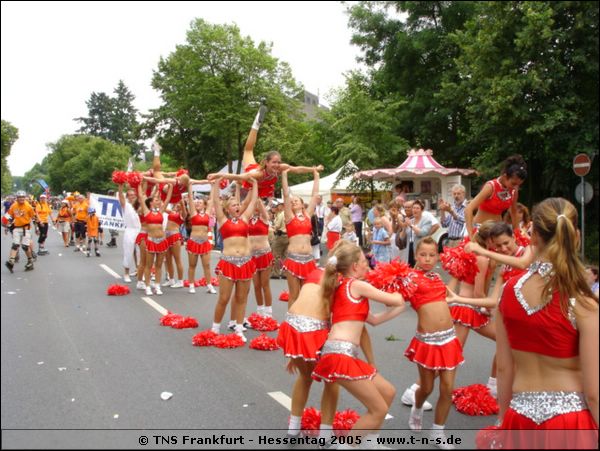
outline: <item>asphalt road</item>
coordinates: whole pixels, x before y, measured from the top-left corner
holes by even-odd
[[[141,299],[145,295],[131,284],[132,294],[121,297],[106,296],[109,284],[122,283],[99,266],[104,264],[121,274],[121,242],[116,249],[102,248],[102,257],[87,257],[63,246],[57,232],[51,229],[47,247],[51,254],[38,257],[34,271],[23,272],[24,256],[11,275],[3,264],[1,275],[1,415],[3,448],[64,448],[72,446],[72,429],[84,434],[99,434],[98,430],[110,430],[92,439],[76,438],[77,448],[139,447],[137,440],[114,438],[124,429],[153,431],[157,434],[167,434],[168,430],[267,429],[286,429],[289,411],[268,393],[281,392],[280,399],[291,395],[293,378],[284,371],[285,361],[280,351],[262,352],[245,347],[231,350],[193,347],[190,341],[197,332],[210,328],[216,296],[208,294],[200,287],[193,296],[184,289],[163,288],[164,295],[151,298],[169,311],[197,318],[200,324],[198,329],[177,330],[159,325],[160,313]],[[379,372],[396,386],[398,393],[385,424],[386,436],[405,436],[410,409],[400,403],[401,393],[416,379],[417,369],[402,354],[414,333],[416,322],[415,312],[408,308],[400,317],[370,330]],[[466,363],[458,371],[456,387],[486,382],[495,348],[493,343],[472,333],[465,350]],[[452,408],[447,424],[449,430],[477,429],[494,423],[496,417],[473,417],[462,415]],[[284,319],[287,304],[276,299],[286,285],[284,280],[272,280],[275,319]],[[352,408],[360,413],[365,409],[352,397],[342,390],[338,410]],[[322,385],[315,383],[307,405],[318,407]],[[2,234],[2,260],[6,260],[10,247],[9,237]],[[433,413],[425,412],[424,427],[432,425]],[[160,396],[163,391],[173,392],[173,398],[164,402]],[[247,313],[254,311],[254,298],[251,290]],[[249,330],[246,337],[250,340],[259,334]],[[216,251],[212,257],[212,269],[219,258]],[[400,341],[385,341],[391,333]],[[434,404],[438,396],[435,391],[430,400]]]

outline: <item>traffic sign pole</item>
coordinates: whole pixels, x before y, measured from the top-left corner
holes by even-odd
[[[581,194],[581,258],[583,263],[585,256],[585,189],[584,178],[582,175],[581,180],[582,187]]]

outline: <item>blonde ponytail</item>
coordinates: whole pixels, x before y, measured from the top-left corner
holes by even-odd
[[[321,289],[322,303],[327,306],[328,312],[331,312],[334,294],[336,289],[339,285],[338,276],[347,274],[353,264],[358,262],[362,251],[357,245],[345,240],[339,240],[330,251],[325,266],[325,270],[321,282]]]

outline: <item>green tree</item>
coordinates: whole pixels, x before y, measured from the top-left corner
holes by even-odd
[[[73,191],[102,193],[115,187],[111,180],[112,170],[121,169],[125,167],[130,154],[129,148],[123,145],[119,145],[105,139],[87,135],[65,135],[56,142],[49,144],[51,152],[48,156],[48,177],[51,188],[54,192]]]
[[[241,158],[244,144],[261,98],[265,96],[270,110],[266,118],[256,150],[257,155],[266,149],[262,143],[271,134],[283,137],[278,143],[273,137],[267,141],[269,145],[278,148],[286,155],[288,143],[284,138],[298,135],[297,116],[300,105],[296,98],[300,91],[293,78],[288,65],[271,56],[271,45],[263,42],[255,44],[251,38],[241,36],[239,28],[234,25],[214,25],[197,18],[191,25],[185,44],[180,45],[165,59],[161,59],[152,81],[152,86],[160,92],[163,104],[148,115],[145,130],[148,137],[159,134],[164,153],[172,155],[178,163],[190,169],[193,174],[200,176],[219,168],[226,163]]]
[[[28,171],[24,174],[23,178],[25,182],[32,186],[29,191],[36,196],[39,196],[44,190],[37,181],[41,179],[48,183],[48,167],[49,155],[47,155],[42,161],[41,163],[37,163]]]
[[[9,193],[13,191],[12,181],[12,177],[8,166],[7,159],[9,157],[13,145],[19,137],[17,128],[13,126],[10,122],[1,119],[1,151],[0,155],[1,169],[1,189],[2,193]]]
[[[74,119],[84,125],[77,131],[80,133],[99,137],[130,147],[132,156],[137,154],[143,147],[137,142],[139,138],[140,128],[137,118],[137,110],[133,105],[135,97],[121,79],[114,91],[115,96],[112,97],[103,92],[93,92],[86,104],[88,108],[88,116]]]

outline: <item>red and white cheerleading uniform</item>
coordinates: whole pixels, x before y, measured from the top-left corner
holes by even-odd
[[[338,380],[354,380],[373,379],[377,372],[376,368],[359,359],[359,347],[353,343],[339,340],[327,340],[323,346],[320,357],[312,373],[312,378],[317,381],[334,382]],[[369,313],[369,302],[367,298],[363,297],[357,299],[352,296],[350,291],[351,285],[355,279],[351,278],[344,278],[335,292],[332,308],[332,324],[344,321],[366,321]]]
[[[139,233],[137,235],[135,240],[135,244],[139,246],[142,242],[146,240],[148,233],[142,229],[141,229]],[[146,223],[145,218],[143,215],[138,215],[140,220],[140,224],[142,227]]]
[[[263,173],[263,177],[258,180],[258,196],[261,198],[267,198],[274,197],[275,186],[278,180],[278,177],[279,176],[267,173],[266,169],[262,168]],[[255,163],[247,166],[243,172],[247,173],[257,169],[262,169],[259,163]],[[242,182],[242,188],[247,191],[252,191],[252,184],[246,181]]]
[[[266,248],[252,250],[252,258],[256,266],[256,271],[262,271],[270,268],[274,260],[274,258],[270,247],[264,247]],[[249,223],[249,236],[268,236],[269,228],[269,224],[265,222],[259,217],[252,217]]]
[[[417,331],[414,337],[405,351],[405,356],[411,361],[425,368],[432,370],[453,370],[464,362],[462,347],[456,336],[454,327],[449,329],[426,333]],[[414,286],[407,298],[416,312],[425,304],[436,302],[446,303],[446,286],[438,274],[430,271],[426,272],[416,269],[411,271],[403,283]]]
[[[508,281],[510,278],[520,276],[526,273],[527,271],[526,269],[514,268],[508,265],[503,265],[501,269],[501,275],[504,282]],[[522,246],[519,246],[514,256],[519,257],[523,256],[524,252],[525,252],[526,248]]]
[[[175,204],[180,202],[182,198],[182,194],[188,192],[187,187],[184,186],[177,183],[173,185],[173,190],[171,196],[170,203]],[[160,197],[163,202],[166,202],[169,186],[170,184],[165,183],[161,183],[159,186]]]
[[[168,243],[169,248],[179,242],[181,243],[184,240],[179,231],[174,231],[166,230],[166,235]],[[184,221],[180,214],[176,212],[172,212],[168,214],[168,221],[172,222],[180,226],[182,225]]]
[[[530,449],[543,448],[566,449],[598,447],[597,427],[589,410],[583,393],[560,391],[514,392],[509,409],[505,414],[500,429],[527,430],[522,432],[504,431],[501,435],[504,448],[525,448]],[[571,358],[579,356],[579,333],[576,327],[574,311],[575,299],[569,299],[568,319],[561,310],[559,292],[555,290],[549,302],[532,308],[527,302],[521,290],[524,283],[537,271],[543,276],[552,270],[552,264],[535,262],[523,276],[511,278],[505,285],[499,305],[511,349],[556,358]],[[573,431],[551,432],[564,429]],[[546,432],[533,433],[533,430]]]
[[[168,241],[165,236],[159,238],[155,238],[148,235],[145,239],[146,241],[146,248],[147,252],[152,253],[162,253],[167,251],[169,247]],[[160,224],[162,227],[163,221],[163,215],[158,211],[151,211],[144,216],[145,222],[147,224]]]
[[[281,323],[278,334],[277,342],[282,349],[286,358],[301,358],[306,361],[316,361],[327,338],[330,327],[329,321],[298,314],[287,312],[285,321]],[[305,284],[311,283],[315,284],[319,284],[323,273],[323,269],[315,269],[305,280]]]
[[[305,279],[310,273],[316,269],[316,265],[311,250],[311,254],[305,254],[287,253],[286,258],[283,262],[282,269],[288,272],[298,279]],[[306,235],[309,241],[312,231],[312,225],[309,217],[304,216],[302,220],[297,216],[295,214],[293,219],[289,221],[286,225],[287,234],[290,239],[294,236],[301,235]]]
[[[335,215],[326,226],[327,230],[327,243],[326,245],[328,250],[331,250],[334,246],[336,242],[340,239],[343,225],[341,217],[339,215]]]
[[[491,214],[501,216],[503,212],[511,207],[516,193],[515,189],[507,190],[500,182],[498,178],[485,183],[492,186],[492,195],[480,204],[479,209]]]
[[[237,256],[221,255],[220,260],[215,269],[215,273],[234,281],[252,280],[256,267],[251,255],[243,256]],[[224,240],[231,237],[248,237],[248,224],[241,219],[227,219],[220,229],[221,235]]]
[[[192,234],[187,241],[186,246],[186,250],[190,253],[198,255],[208,254],[212,249],[212,246],[209,241],[206,235],[201,237],[194,236],[192,230]],[[209,227],[210,218],[208,214],[204,213],[197,213],[191,217],[191,223],[192,227],[197,226],[202,226]]]

